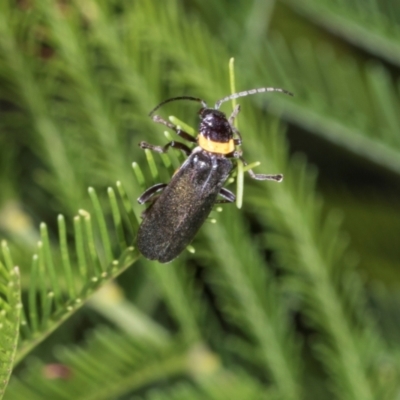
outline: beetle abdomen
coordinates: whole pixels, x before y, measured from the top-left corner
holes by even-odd
[[[137,244],[140,251],[146,258],[164,263],[169,262],[179,255],[192,240],[211,211],[220,190],[228,177],[233,166],[231,161],[223,156],[207,152],[199,148],[196,148],[173,177],[168,185],[154,203],[146,212],[137,236]]]

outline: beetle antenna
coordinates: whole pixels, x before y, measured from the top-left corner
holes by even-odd
[[[190,100],[200,102],[204,108],[208,108],[208,107],[204,100],[202,100],[202,99],[190,96],[178,96],[180,97],[176,97],[165,100],[156,106],[149,114],[149,116],[152,116],[153,113],[162,106],[167,103],[170,102],[178,100]]]
[[[262,88],[258,88],[240,92],[232,94],[223,98],[216,102],[215,107],[215,109],[219,109],[219,108],[223,102],[241,97],[242,97],[258,93],[271,92],[273,91],[280,92],[293,96],[294,95],[290,92],[286,90],[279,88],[268,87],[264,87]]]

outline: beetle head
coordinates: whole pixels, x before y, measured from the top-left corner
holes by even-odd
[[[219,142],[229,142],[233,137],[233,133],[232,128],[225,114],[219,110],[207,108],[202,108],[199,113],[201,121],[200,120],[199,134],[212,141]]]

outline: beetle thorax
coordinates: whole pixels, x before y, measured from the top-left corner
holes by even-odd
[[[217,142],[224,143],[229,142],[233,137],[232,128],[224,113],[218,110],[212,109],[203,109],[200,114],[201,119],[199,131],[199,134],[210,140]]]

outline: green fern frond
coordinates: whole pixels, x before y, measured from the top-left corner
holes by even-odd
[[[125,197],[122,185],[117,184],[125,209],[125,214],[130,215],[130,223],[124,223],[121,211],[116,204],[116,198],[113,190],[109,188],[110,207],[113,211],[113,223],[114,237],[111,229],[107,228],[104,213],[100,205],[96,192],[90,187],[89,192],[93,205],[93,213],[95,221],[89,212],[82,210],[74,219],[75,240],[76,256],[67,245],[67,232],[64,217],[59,215],[58,222],[60,240],[59,249],[55,251],[51,248],[46,225],[41,223],[41,240],[38,245],[38,252],[33,256],[27,306],[25,312],[27,316],[22,322],[22,338],[16,357],[18,363],[28,352],[58,327],[63,321],[80,308],[94,291],[117,276],[137,259],[139,255],[133,247],[125,245],[132,242],[133,238],[126,232],[132,229],[136,231],[138,225],[130,205]]]
[[[243,372],[235,372],[222,369],[218,360],[210,356],[207,349],[201,346],[187,347],[173,341],[166,342],[162,345],[145,339],[119,333],[102,327],[91,334],[83,348],[71,347],[59,347],[56,352],[56,363],[46,365],[38,360],[32,360],[22,376],[11,380],[5,399],[10,400],[23,398],[38,399],[50,398],[56,400],[83,399],[87,400],[91,399],[106,400],[131,393],[143,393],[146,399],[160,398],[173,399],[183,395],[185,399],[230,399],[246,400],[251,398],[264,399],[278,398],[272,390],[268,390],[256,380]],[[192,382],[188,384],[181,380],[176,384],[171,383],[182,375]],[[170,387],[162,387],[170,381]]]
[[[4,263],[0,260],[0,399],[3,398],[13,367],[17,349],[17,345],[19,337],[19,329],[21,313],[21,293],[19,269],[13,265],[7,244],[2,241],[1,248],[3,255]]]
[[[287,284],[291,294],[303,300],[301,311],[306,317],[309,324],[321,334],[318,341],[329,353],[329,358],[321,356],[320,360],[330,372],[330,376],[335,382],[335,390],[340,398],[354,399],[358,398],[373,399],[382,388],[380,384],[369,379],[369,371],[374,370],[378,374],[381,355],[386,353],[386,347],[371,319],[370,315],[364,315],[354,323],[354,319],[359,309],[366,309],[365,300],[360,283],[354,275],[351,282],[344,271],[353,269],[351,261],[345,251],[347,245],[340,233],[337,219],[332,215],[325,219],[321,218],[321,202],[314,193],[315,175],[306,170],[305,161],[299,158],[290,165],[272,168],[286,170],[284,184],[267,187],[271,201],[267,210],[264,201],[260,202],[261,196],[249,197],[250,203],[257,208],[258,221],[262,223],[265,229],[272,226],[275,232],[268,235],[267,246],[275,249],[280,258],[282,265],[289,271],[293,278],[288,277]],[[251,149],[254,156],[260,158],[263,151],[272,150],[281,139],[275,134],[271,143],[255,146]],[[246,120],[248,126],[254,126],[257,120],[254,115],[252,120]],[[275,159],[271,156],[268,163],[273,163]],[[360,305],[360,300],[364,298],[364,304]],[[392,361],[391,368],[396,369]]]
[[[334,34],[342,37],[350,42],[363,48],[372,53],[400,66],[400,20],[398,17],[400,10],[398,3],[391,1],[370,0],[366,2],[362,0],[357,0],[349,2],[322,0],[324,1],[312,0],[284,0],[285,3],[315,23],[328,30]]]
[[[136,337],[142,338],[162,344],[165,344],[171,337],[170,333],[159,324],[151,319],[128,300],[124,295],[120,287],[113,281],[105,285],[92,296],[88,302],[88,306],[95,310],[101,315],[118,327],[124,332]]]
[[[400,106],[399,91],[392,83],[388,71],[378,65],[369,65],[363,70],[356,65],[355,61],[349,58],[340,59],[327,44],[315,49],[306,39],[300,39],[293,45],[288,46],[282,37],[275,35],[266,49],[270,59],[270,65],[259,72],[265,76],[265,81],[279,81],[282,86],[290,88],[295,94],[294,100],[275,96],[269,105],[269,109],[280,114],[283,108],[288,119],[321,136],[330,141],[397,173],[400,172],[399,154],[400,150],[400,142],[398,133],[400,126],[398,110]]]
[[[79,186],[74,169],[70,168],[67,153],[58,127],[47,111],[47,100],[41,87],[48,85],[41,84],[41,80],[37,78],[38,60],[30,58],[22,52],[17,41],[20,37],[21,33],[30,35],[26,31],[26,21],[15,8],[15,4],[11,5],[7,0],[0,3],[0,55],[2,62],[1,76],[8,85],[7,96],[3,93],[1,97],[6,97],[19,111],[25,107],[34,128],[34,133],[37,133],[37,150],[46,155],[43,158],[54,175],[51,179],[47,179],[47,185],[54,187],[61,196],[65,205],[71,210],[72,204],[76,204],[76,200],[79,196]],[[23,112],[17,112],[17,120],[26,120],[27,116]],[[69,190],[70,187],[76,187],[74,191]]]
[[[15,130],[22,119],[31,132],[34,151],[46,168],[35,176],[43,188],[58,195],[54,196],[70,216],[75,212],[77,204],[82,204],[84,199],[84,189],[89,183],[86,177],[91,176],[91,185],[107,176],[113,179],[118,175],[124,183],[131,179],[126,164],[132,157],[121,134],[150,124],[150,119],[145,123],[132,119],[132,107],[141,106],[143,116],[157,102],[160,83],[148,77],[160,74],[158,63],[152,62],[145,65],[136,65],[143,59],[142,54],[146,51],[140,43],[135,47],[121,40],[121,20],[108,21],[109,14],[95,2],[85,6],[78,1],[75,8],[71,3],[66,14],[53,2],[42,1],[32,4],[30,11],[30,24],[26,24],[26,13],[6,0],[0,6],[0,56],[1,62],[0,77],[5,84],[0,89],[0,98],[5,99],[16,111],[5,116],[13,121],[7,125]],[[127,13],[124,33],[135,38],[136,23],[128,23],[132,15]],[[38,54],[42,41],[51,47],[51,55],[43,60]],[[91,27],[89,31],[82,29],[81,18],[87,20]],[[147,82],[155,87],[147,88]],[[97,74],[102,67],[102,75]],[[103,54],[111,58],[102,58]],[[27,50],[24,45],[30,46]]]
[[[31,360],[22,377],[13,379],[6,394],[6,399],[17,399],[21,398],[62,400],[75,399],[101,399],[108,400],[166,379],[172,379],[187,372],[189,364],[188,353],[186,348],[171,342],[160,343],[120,333],[104,328],[99,328],[87,339],[87,343],[84,348],[76,347],[63,347],[56,349],[56,364],[47,365],[38,360]],[[53,371],[58,366],[62,367],[63,375],[54,376]]]
[[[221,400],[225,399],[240,400],[256,399],[259,400],[277,400],[280,398],[273,389],[267,389],[261,385],[250,376],[240,372],[236,372],[228,371],[208,377],[196,385],[180,382],[167,389],[151,390],[144,398],[144,400],[178,400],[182,399],[189,400]]]
[[[152,277],[159,287],[169,311],[178,324],[179,330],[186,343],[191,343],[201,341],[203,336],[199,322],[199,317],[201,309],[201,304],[199,304],[199,296],[193,284],[190,272],[185,271],[185,267],[187,259],[187,254],[182,254],[178,259],[173,261],[170,268],[165,268],[165,265],[152,262],[147,260],[143,260],[146,269],[148,269]]]
[[[215,290],[221,297],[221,308],[239,329],[245,326],[251,340],[255,342],[254,351],[257,355],[258,363],[253,360],[266,374],[271,375],[277,391],[284,399],[296,399],[301,398],[300,389],[299,351],[287,325],[286,312],[279,292],[272,279],[268,276],[266,264],[261,258],[252,242],[247,239],[245,226],[242,222],[239,213],[230,208],[226,208],[219,216],[216,224],[204,226],[210,243],[212,258],[216,260],[216,264],[208,273],[216,284]]]
[[[83,208],[70,229],[61,216],[58,221],[59,245],[54,242],[51,226],[41,225],[39,246],[33,261],[20,324],[22,341],[16,357],[20,360],[86,301],[95,310],[126,334],[97,330],[87,347],[64,347],[55,365],[32,364],[25,373],[18,370],[9,395],[25,399],[69,398],[90,385],[90,395],[134,395],[152,398],[262,398],[300,398],[303,393],[310,396],[308,378],[339,399],[393,399],[398,386],[397,350],[388,349],[368,309],[365,291],[356,272],[337,215],[323,212],[320,199],[315,194],[315,177],[301,158],[289,163],[284,133],[274,121],[269,125],[257,105],[271,98],[268,109],[304,127],[391,170],[399,173],[399,96],[386,69],[379,66],[358,67],[354,60],[335,56],[329,47],[315,48],[301,40],[288,45],[277,35],[265,46],[265,36],[255,27],[249,33],[241,27],[251,23],[249,10],[267,7],[261,2],[215,2],[205,11],[207,3],[187,4],[178,0],[121,2],[96,0],[60,2],[41,0],[30,3],[27,11],[10,0],[0,1],[0,90],[2,125],[9,137],[22,140],[34,162],[10,161],[13,176],[20,165],[35,171],[26,181],[32,188],[46,189],[69,217],[79,206]],[[168,95],[193,94],[211,102],[229,93],[225,63],[232,53],[239,54],[237,74],[241,79],[238,90],[267,85],[281,86],[296,93],[294,99],[281,96],[243,98],[240,126],[244,138],[243,150],[246,161],[262,160],[262,173],[284,173],[283,184],[245,182],[244,211],[250,213],[251,229],[247,229],[236,209],[217,218],[217,226],[205,225],[194,240],[195,257],[185,252],[168,267],[143,260],[133,282],[119,282],[130,290],[129,298],[105,305],[93,294],[140,256],[130,246],[137,229],[138,206],[129,201],[154,180],[166,182],[180,162],[179,157],[161,155],[162,170],[155,169],[148,154],[149,171],[140,170],[142,153],[134,167],[139,185],[126,185],[132,179],[128,166],[139,140],[148,140],[157,133],[157,144],[161,142],[159,130],[145,114]],[[84,201],[85,186],[105,187],[116,175],[121,179],[116,193],[110,188],[108,203],[90,189],[91,208]],[[40,210],[49,204],[35,193],[29,199],[29,211],[34,218],[44,219]],[[185,120],[186,105],[173,103],[169,110]],[[306,334],[291,323],[292,312],[307,325]],[[205,343],[215,350],[194,351],[195,344]],[[310,362],[321,372],[314,375],[308,368]],[[206,372],[215,373],[215,384],[207,379]],[[273,250],[272,263],[263,261]],[[279,273],[266,273],[272,265]],[[305,341],[301,351],[297,345],[303,337]],[[212,15],[212,20],[204,21],[202,15]],[[232,372],[232,364],[243,370]],[[144,390],[147,384],[158,391]],[[49,53],[41,54],[41,44]],[[227,370],[222,370],[219,355]],[[15,132],[25,132],[21,139]],[[257,24],[265,20],[258,15]]]

